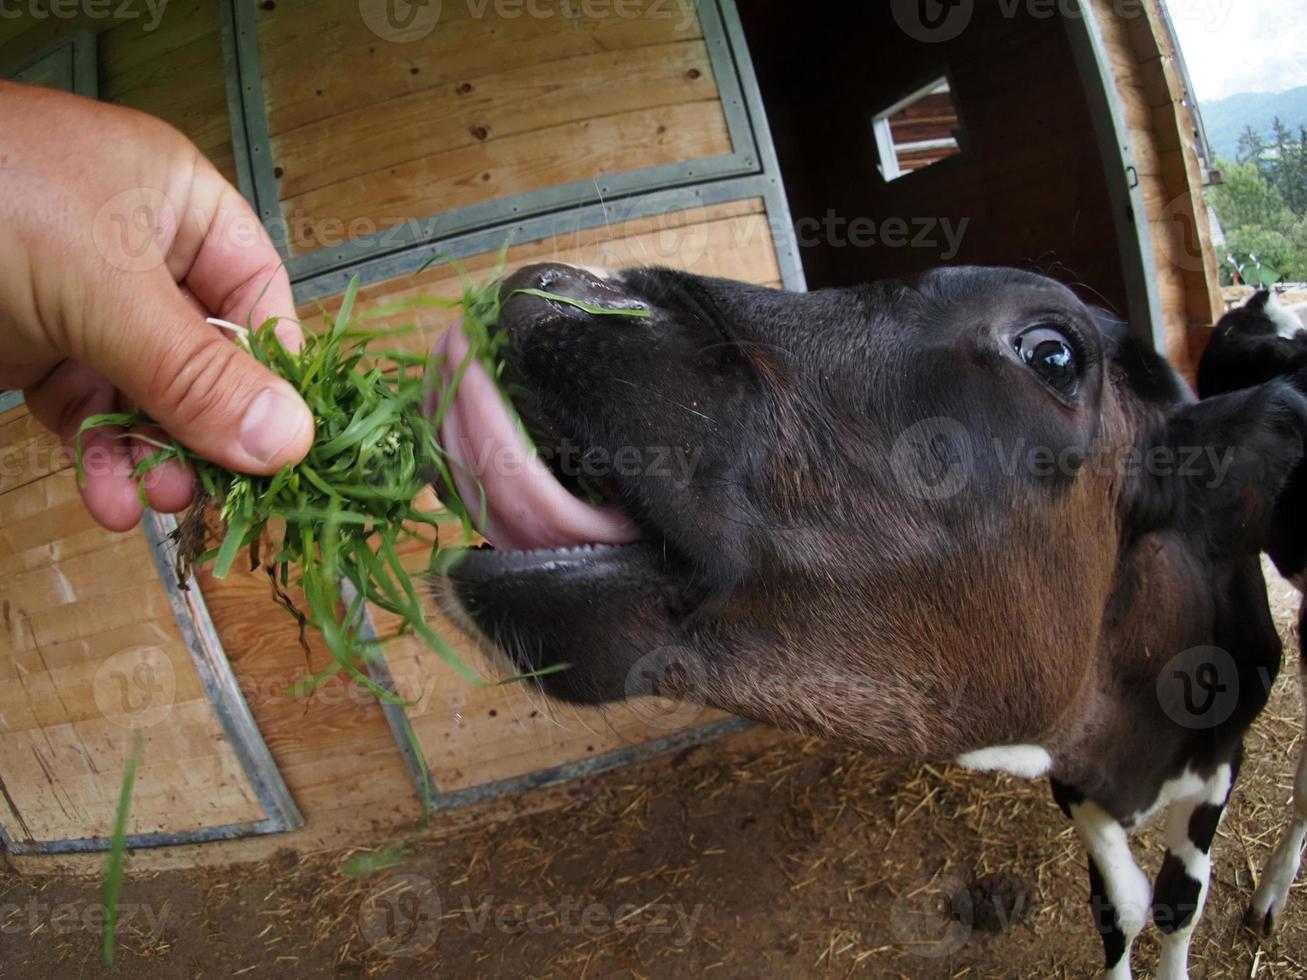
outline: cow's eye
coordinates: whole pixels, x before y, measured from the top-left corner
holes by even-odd
[[[1078,368],[1075,348],[1066,335],[1058,328],[1046,325],[1029,328],[1013,340],[1013,348],[1020,359],[1047,384],[1060,394],[1067,396],[1074,394],[1078,380]]]

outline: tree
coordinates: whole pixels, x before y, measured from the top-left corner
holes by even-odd
[[[1251,125],[1246,125],[1239,139],[1236,159],[1238,163],[1252,163],[1259,166],[1266,146],[1260,136]]]
[[[1255,163],[1219,164],[1225,176],[1224,183],[1208,188],[1208,198],[1226,228],[1253,225],[1276,228],[1293,223],[1294,215],[1288,208],[1278,187],[1263,177]]]
[[[1253,255],[1278,271],[1288,280],[1307,281],[1307,220],[1294,212],[1287,204],[1278,183],[1269,175],[1264,176],[1256,163],[1219,164],[1227,176],[1223,184],[1208,188],[1208,198],[1220,220],[1225,233],[1228,249],[1242,261]]]
[[[1270,142],[1266,141],[1252,126],[1246,126],[1239,139],[1237,154],[1237,162],[1252,164],[1267,183],[1278,190],[1284,203],[1299,218],[1307,216],[1307,127],[1300,127],[1297,135],[1276,116],[1272,124]]]
[[[1300,127],[1297,137],[1276,117],[1273,124],[1274,142],[1274,152],[1267,164],[1265,175],[1273,185],[1277,187],[1290,210],[1300,218],[1307,215],[1307,128]]]

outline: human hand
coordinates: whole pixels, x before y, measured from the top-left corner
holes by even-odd
[[[0,81],[0,388],[22,388],[33,416],[71,445],[83,420],[93,414],[141,409],[193,452],[231,469],[264,475],[301,459],[311,444],[314,420],[297,393],[204,320],[210,316],[255,326],[269,317],[295,315],[288,277],[262,225],[243,198],[180,133],[151,116],[53,91]],[[132,528],[142,513],[132,467],[155,448],[118,430],[99,427],[82,436],[88,474],[81,496],[94,519],[114,531]],[[142,482],[151,507],[168,513],[184,509],[192,499],[193,475],[175,462],[154,469]],[[298,326],[287,318],[276,329],[286,347],[297,350],[303,339]]]

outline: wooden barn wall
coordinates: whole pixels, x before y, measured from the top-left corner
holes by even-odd
[[[431,45],[394,45],[359,29],[359,5],[281,2],[258,6],[259,36],[276,170],[287,215],[369,227],[575,180],[733,151],[698,23],[656,18],[545,19],[491,24],[459,18],[461,5],[445,5],[446,22]],[[0,486],[0,559],[16,573],[4,576],[6,638],[0,660],[7,687],[0,703],[0,778],[23,807],[40,789],[49,806],[31,810],[35,835],[88,836],[104,831],[132,732],[105,719],[95,693],[125,648],[158,646],[174,683],[164,718],[148,735],[133,832],[262,817],[203,697],[140,531],[118,536],[95,528],[80,506],[67,456],[21,407],[0,419],[0,449],[11,463]],[[238,683],[306,825],[291,834],[138,852],[137,866],[220,862],[269,854],[277,848],[338,845],[412,823],[420,801],[379,703],[356,685],[333,680],[308,696],[290,687],[330,663],[315,635],[301,645],[296,624],[274,603],[264,574],[239,569],[223,582],[201,573],[200,587]],[[407,639],[391,638],[386,648],[400,692],[420,699],[408,712],[439,789],[454,791],[594,757],[715,720],[711,712],[666,716],[656,711],[582,712],[543,702],[524,686],[473,688]],[[179,126],[231,176],[232,159],[215,8],[192,3],[148,32],[139,23],[98,23],[101,96],[153,112]],[[513,246],[508,268],[546,259],[610,266],[656,263],[778,286],[781,278],[763,201],[752,199],[633,220]],[[456,296],[459,282],[446,266],[371,286],[360,296],[360,308],[420,293]],[[0,53],[31,50],[82,23],[50,20],[18,28],[0,20]],[[402,343],[421,350],[452,324],[452,314],[427,310]],[[97,858],[18,858],[22,868],[95,866]],[[439,627],[487,677],[498,676],[443,618]],[[497,257],[483,254],[464,262],[473,275],[487,275]],[[309,324],[339,296],[301,309]],[[6,828],[22,824],[4,810]]]
[[[0,69],[17,62],[72,32],[87,29],[96,34],[98,97],[104,101],[144,111],[169,122],[189,137],[231,182],[236,180],[225,88],[217,3],[212,0],[172,0],[155,15],[143,4],[109,6],[107,14],[120,7],[139,16],[124,17],[106,16],[106,9],[98,7],[94,16],[83,9],[70,18],[68,4],[60,2],[58,16],[51,12],[51,0],[24,0],[22,17],[0,19]]]
[[[1154,260],[1167,342],[1167,353],[1173,364],[1192,380],[1209,331],[1223,313],[1216,256],[1202,192],[1203,175],[1196,148],[1196,133],[1172,43],[1157,5],[1158,0],[1144,0],[1139,11],[1128,17],[1115,16],[1113,0],[1091,0],[1108,54],[1144,197],[1155,254]]]
[[[968,27],[947,43],[917,43],[896,24],[889,4],[820,2],[821,15],[804,18],[804,44],[794,44],[792,5],[781,0],[755,0],[739,5],[776,139],[791,209],[799,228],[803,262],[811,287],[850,285],[947,264],[1005,264],[1045,273],[1080,287],[1083,295],[1125,310],[1124,285],[1099,152],[1065,32],[1056,18],[1003,17],[995,4],[977,4]],[[881,179],[871,120],[878,112],[947,71],[963,124],[963,154],[891,182]],[[874,243],[856,243],[850,235],[852,221],[874,222]],[[940,220],[963,229],[959,248],[952,254]],[[893,221],[907,224],[906,241],[895,238]],[[838,220],[833,236],[825,231],[828,214]]]
[[[543,0],[530,12],[506,5],[444,3],[436,29],[418,39],[399,44],[363,27],[385,6],[381,0],[280,0],[259,6],[258,30],[275,174],[292,252],[299,253],[466,206],[630,170],[728,154],[733,150],[703,35],[697,19],[657,0],[634,0],[616,17],[611,9]]]

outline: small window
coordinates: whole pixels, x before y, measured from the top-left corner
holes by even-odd
[[[877,143],[880,172],[887,182],[932,165],[960,153],[961,123],[947,78],[939,78],[879,113],[873,121]]]

